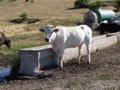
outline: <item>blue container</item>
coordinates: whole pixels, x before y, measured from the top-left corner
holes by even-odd
[[[4,81],[6,76],[10,75],[11,71],[11,68],[0,68],[0,82]]]

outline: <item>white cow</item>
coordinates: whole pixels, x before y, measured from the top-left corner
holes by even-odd
[[[86,25],[82,25],[70,27],[60,26],[53,27],[52,25],[48,25],[45,27],[43,27],[39,30],[45,33],[45,40],[53,45],[52,46],[52,47],[56,54],[58,58],[59,64],[61,67],[62,69],[63,65],[63,61],[62,59],[64,52],[64,50],[67,48],[78,47],[79,56],[78,57],[79,62],[80,64],[81,52],[81,47],[83,44],[84,42],[86,45],[87,51],[89,62],[90,63],[91,63],[90,54],[90,46],[92,38],[92,32],[91,28]]]

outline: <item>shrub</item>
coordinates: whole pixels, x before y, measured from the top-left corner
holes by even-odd
[[[120,8],[120,0],[115,0],[115,5],[116,3],[115,8],[116,8],[115,11],[118,12]]]
[[[28,17],[26,13],[23,13],[18,16],[24,21],[25,19],[26,21]]]
[[[77,0],[74,2],[74,6],[78,8],[81,7],[79,8],[86,7],[88,6],[88,0]]]
[[[25,22],[28,18],[28,15],[25,13],[23,13],[18,16],[18,17],[11,20],[10,21],[10,22],[15,23],[21,23]]]
[[[89,4],[89,9],[92,10],[99,9],[102,5],[101,1],[97,1]]]
[[[115,2],[120,8],[120,0],[115,0]]]

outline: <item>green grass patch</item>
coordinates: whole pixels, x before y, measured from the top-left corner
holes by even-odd
[[[12,42],[12,46],[11,51],[14,52],[18,51],[20,49],[24,48],[28,48],[36,46],[38,46],[46,44],[46,42],[44,41],[42,33],[31,33],[33,34],[28,34],[22,35],[11,37]]]

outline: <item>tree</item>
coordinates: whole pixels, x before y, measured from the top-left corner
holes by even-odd
[[[99,9],[102,5],[101,1],[97,1],[89,4],[89,9],[92,10]]]
[[[89,7],[88,6],[89,1],[87,0],[77,0],[74,2],[74,6],[77,8]]]

